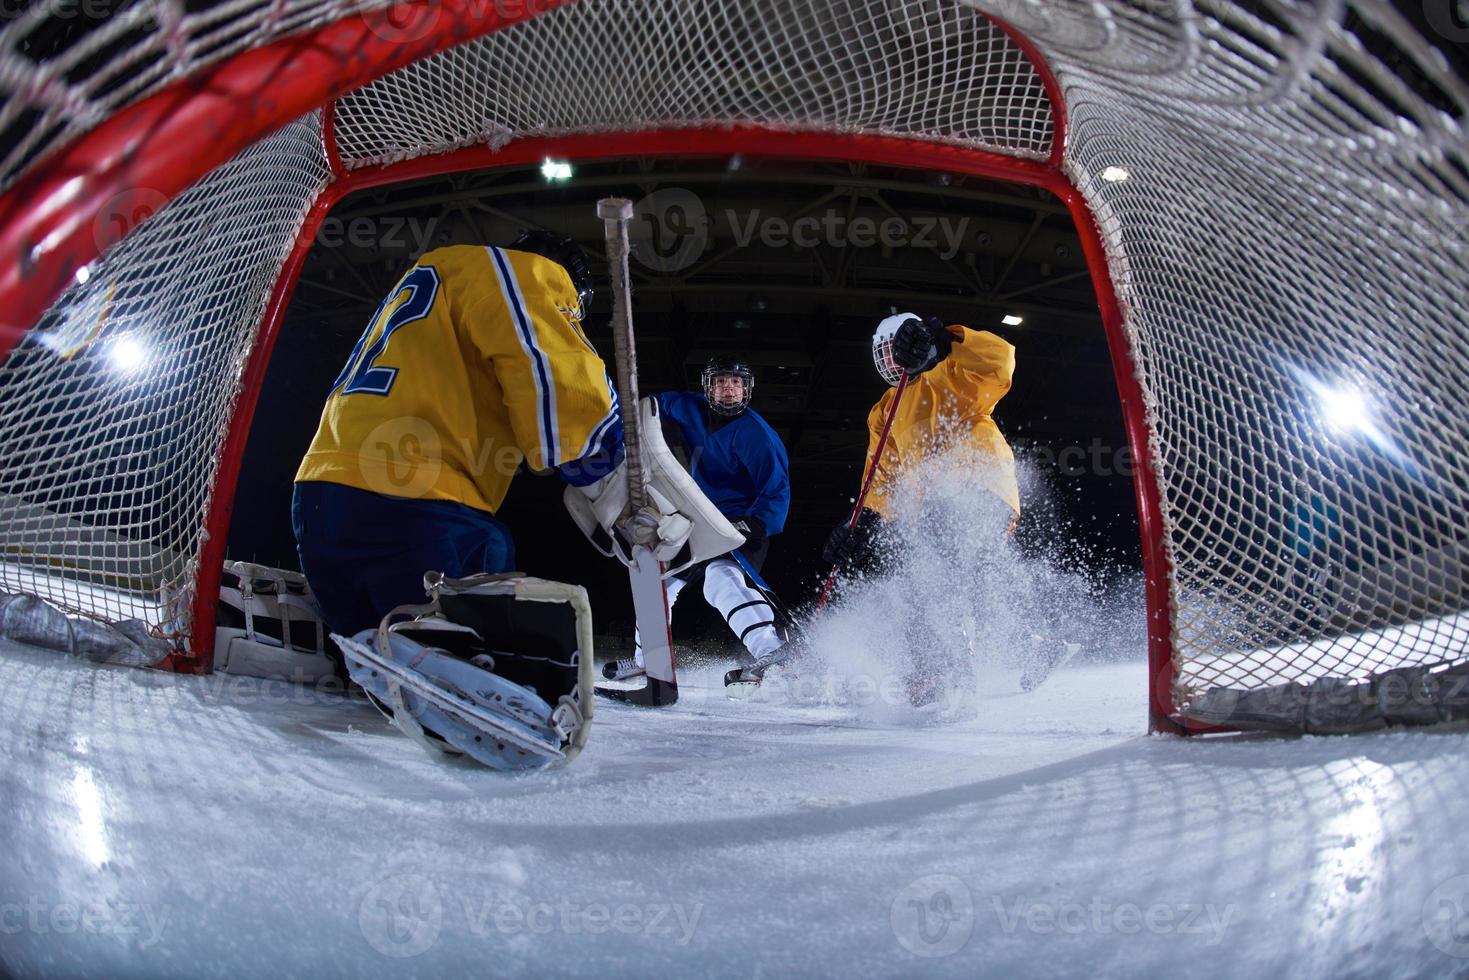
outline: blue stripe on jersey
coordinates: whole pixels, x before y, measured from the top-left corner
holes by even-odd
[[[508,260],[500,248],[487,247],[495,267],[507,308],[515,321],[520,342],[535,367],[534,376],[540,400],[541,447],[543,454],[543,466],[552,467],[560,463],[554,386],[547,357],[539,347],[534,325],[525,308],[518,282]]]
[[[617,414],[614,410],[608,414],[591,433],[578,458],[585,458],[601,450],[601,442],[612,425],[616,420]]]
[[[589,350],[600,358],[599,353],[586,335],[582,326],[581,308],[579,307],[577,316],[573,317],[569,315],[568,318],[572,325],[574,333]]]
[[[620,418],[620,399],[609,377],[604,374],[610,397],[610,405],[609,412],[593,430],[589,436],[578,458],[584,459],[601,451],[601,444],[611,426]]]

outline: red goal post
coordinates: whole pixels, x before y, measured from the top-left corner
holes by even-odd
[[[1326,13],[1294,25],[1300,44],[1245,12],[1180,16],[1119,6],[1107,17],[1006,6],[840,0],[795,6],[750,3],[540,4],[439,0],[370,9],[322,9],[309,29],[252,42],[140,97],[19,171],[0,203],[1,423],[16,423],[23,464],[0,467],[0,534],[8,553],[2,585],[36,590],[77,611],[106,618],[145,618],[176,641],[175,668],[209,670],[222,553],[246,435],[280,319],[321,219],[348,192],[435,174],[563,159],[732,154],[851,160],[980,175],[1044,187],[1068,205],[1084,246],[1108,339],[1134,460],[1147,594],[1151,722],[1156,729],[1199,728],[1179,708],[1213,687],[1248,689],[1463,659],[1464,571],[1449,525],[1469,525],[1453,441],[1434,443],[1426,425],[1393,433],[1393,448],[1451,489],[1430,528],[1390,523],[1397,496],[1374,484],[1320,478],[1322,449],[1297,419],[1257,421],[1252,435],[1232,435],[1250,420],[1227,396],[1247,395],[1256,414],[1271,395],[1230,366],[1235,353],[1279,341],[1318,383],[1343,347],[1355,375],[1383,364],[1357,314],[1340,330],[1326,316],[1354,305],[1283,268],[1279,282],[1233,267],[1247,244],[1222,233],[1231,222],[1258,221],[1277,254],[1303,243],[1316,259],[1328,224],[1257,209],[1295,202],[1261,181],[1280,177],[1315,210],[1341,202],[1338,189],[1311,187],[1328,175],[1367,187],[1345,157],[1318,160],[1311,175],[1290,169],[1311,155],[1298,130],[1322,115],[1321,140],[1384,129],[1376,105],[1411,97],[1370,70],[1354,92],[1345,72],[1307,95],[1261,100],[1276,76],[1258,67],[1267,51],[1284,77],[1334,64],[1381,65]],[[179,387],[217,370],[211,403],[167,407],[206,425],[137,433],[129,414],[168,398],[131,381],[106,407],[108,439],[88,444],[68,476],[49,478],[34,460],[100,428],[58,394],[97,376],[85,363],[123,322],[165,332],[152,301],[169,293],[199,228],[260,260],[253,284],[198,300],[170,334],[188,365],[167,379]],[[1396,226],[1442,210],[1464,186],[1463,153],[1434,130],[1436,157],[1383,141],[1412,162],[1412,184],[1438,183],[1404,215],[1390,185],[1369,203]],[[1452,291],[1469,283],[1463,251],[1435,264],[1444,281],[1377,262],[1366,281],[1392,284],[1378,314],[1414,295],[1436,331],[1452,333]],[[605,62],[604,84],[634,90],[621,104],[534,72],[536,53],[569,58],[563,76]],[[465,78],[489,78],[511,93],[517,81],[559,91],[528,109],[507,98],[485,120]],[[1242,313],[1267,318],[1276,292],[1316,319],[1302,328],[1253,324],[1229,347],[1214,336]],[[693,88],[673,99],[627,68],[639,53],[663,65],[684,52],[689,63],[655,82]],[[1253,499],[1301,475],[1304,532],[1284,510]],[[1395,37],[1463,115],[1463,87],[1433,72],[1426,48]],[[1188,231],[1221,231],[1201,276],[1186,266]],[[706,64],[721,40],[706,19],[747,40],[734,64]],[[1263,153],[1227,126],[1274,123]],[[1320,254],[1327,283],[1348,283],[1353,269]],[[1190,46],[1199,29],[1233,44],[1222,53]],[[1216,201],[1203,198],[1212,159],[1225,184]],[[1430,420],[1465,428],[1463,400]],[[1410,540],[1364,575],[1364,557]],[[1107,183],[1102,172],[1125,164],[1137,181]],[[173,476],[188,484],[184,502],[163,500]],[[1211,472],[1204,458],[1218,450],[1234,472]],[[420,117],[448,115],[443,131],[421,131]],[[1228,167],[1261,158],[1237,183]],[[256,177],[268,171],[273,185],[263,204]],[[1327,592],[1324,604],[1304,594],[1311,580]],[[1032,18],[1014,28],[992,12]],[[1225,127],[1211,148],[1208,125]]]

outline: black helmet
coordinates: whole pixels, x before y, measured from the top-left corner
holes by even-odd
[[[593,280],[585,254],[572,238],[541,230],[528,230],[520,235],[509,247],[513,250],[535,253],[558,263],[566,270],[577,293],[583,312],[589,307],[593,294]]]
[[[750,402],[754,385],[754,374],[748,363],[735,355],[722,354],[710,358],[703,371],[701,378],[703,389],[711,410],[721,415],[736,416],[743,412]],[[713,384],[716,377],[733,374],[739,376],[744,381],[742,398],[736,402],[716,400],[713,393]]]

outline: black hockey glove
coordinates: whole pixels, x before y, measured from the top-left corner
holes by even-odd
[[[950,354],[953,338],[941,321],[933,317],[925,317],[921,319],[912,318],[904,322],[895,333],[891,342],[891,355],[894,364],[912,374],[918,374],[930,369]]]
[[[732,525],[746,537],[745,543],[740,549],[744,554],[756,554],[763,550],[768,540],[768,535],[764,522],[759,518],[747,515],[729,519]]]
[[[833,529],[822,552],[822,562],[831,565],[848,565],[867,550],[880,519],[877,513],[864,507],[855,525],[850,528],[845,521]]]

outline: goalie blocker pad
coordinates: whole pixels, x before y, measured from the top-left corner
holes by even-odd
[[[642,451],[650,503],[658,509],[660,537],[667,541],[667,529],[682,525],[676,520],[680,514],[691,526],[684,541],[675,543],[670,554],[667,547],[655,547],[655,553],[665,564],[665,576],[676,574],[695,564],[733,551],[744,543],[744,536],[713,506],[668,447],[662,435],[660,414],[656,400],[648,396],[640,402]],[[581,488],[566,486],[563,501],[574,522],[598,551],[632,566],[632,546],[616,528],[628,509],[627,461],[596,484]]]
[[[349,673],[399,729],[430,751],[467,755],[492,768],[507,770],[536,769],[575,757],[588,740],[592,715],[593,661],[590,607],[583,588],[512,573],[450,579],[432,571],[424,577],[431,602],[392,610],[376,630],[366,630],[351,638],[335,636],[344,653]]]

